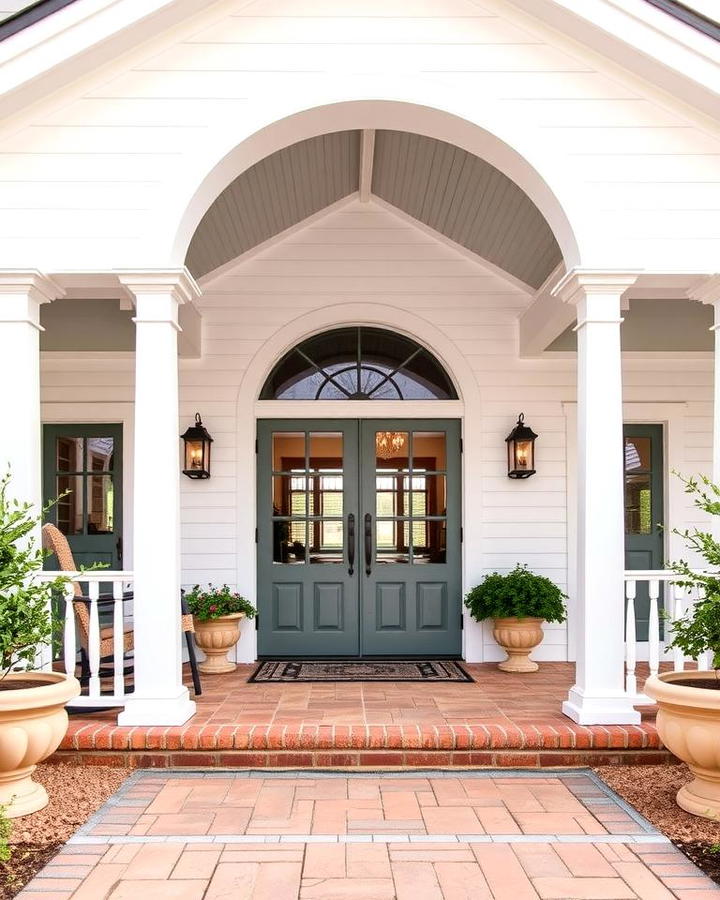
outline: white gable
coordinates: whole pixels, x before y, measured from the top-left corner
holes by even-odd
[[[372,0],[269,0],[249,4],[225,0],[153,37],[149,18],[138,25],[140,44],[99,65],[97,55],[92,69],[6,122],[0,141],[0,162],[4,175],[0,216],[0,266],[37,266],[47,271],[181,265],[197,221],[222,189],[243,170],[277,148],[315,134],[346,128],[373,127],[415,131],[462,146],[498,167],[523,188],[548,219],[569,264],[707,270],[717,257],[720,141],[697,112],[503,0],[489,0],[480,6],[464,0]],[[86,0],[80,0],[63,11],[78,16]]]

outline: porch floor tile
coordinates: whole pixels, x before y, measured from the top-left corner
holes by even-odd
[[[39,873],[18,897],[28,900],[38,896],[122,900],[155,895],[177,900],[212,900],[230,896],[254,900],[265,898],[341,898],[411,900],[586,898],[590,900],[670,900],[689,894],[720,898],[720,890],[662,835],[591,772],[578,770],[425,770],[421,772],[365,773],[171,770],[160,772],[145,769],[136,771],[110,800],[77,831],[64,850]],[[129,804],[151,823],[151,837],[108,835],[108,824]],[[613,832],[595,815],[598,796],[612,814]],[[667,876],[668,860],[684,872],[676,887]],[[75,866],[76,851],[90,850],[82,867]],[[179,819],[186,833],[177,833]]]
[[[551,766],[637,762],[658,763],[671,758],[661,745],[656,729],[654,707],[641,707],[642,723],[635,726],[578,726],[560,712],[574,677],[573,663],[543,663],[539,672],[528,675],[508,675],[490,664],[466,664],[475,683],[430,684],[414,683],[351,683],[247,684],[253,666],[239,666],[233,674],[204,677],[196,715],[182,727],[117,727],[117,710],[72,715],[69,730],[55,759],[142,766],[359,766],[496,765]]]

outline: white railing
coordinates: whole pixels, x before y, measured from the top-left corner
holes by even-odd
[[[689,589],[677,582],[683,578],[675,572],[666,570],[627,570],[624,575],[626,604],[625,683],[627,694],[644,703],[653,704],[653,700],[638,691],[636,670],[639,659],[647,660],[650,675],[657,675],[661,662],[671,662],[674,671],[683,671],[686,662],[695,662],[700,669],[709,667],[709,654],[704,654],[697,660],[689,660],[680,649],[668,647],[672,640],[672,626],[674,621],[684,616],[700,599],[700,592],[694,588]],[[649,599],[648,635],[647,642],[638,642],[636,635],[636,602],[639,584],[647,584]],[[664,626],[665,640],[660,640]]]
[[[89,673],[81,695],[69,702],[68,707],[90,707],[95,708],[124,706],[126,697],[124,633],[126,621],[130,619],[131,605],[125,598],[125,593],[132,590],[133,573],[128,571],[97,570],[92,572],[62,572],[71,579],[64,587],[63,630],[63,659],[65,671],[70,675],[75,675],[78,662],[78,653],[82,650],[86,654]],[[100,604],[112,606],[112,659],[110,664],[107,659],[101,666]],[[89,623],[87,640],[78,639],[78,625],[74,603],[81,601],[87,606]],[[112,585],[112,598],[105,593],[100,601],[100,586]],[[74,583],[80,583],[84,598],[75,597]],[[57,577],[57,572],[48,572],[40,579],[51,580]]]

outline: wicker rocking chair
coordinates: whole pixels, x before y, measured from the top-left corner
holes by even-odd
[[[90,621],[88,599],[83,595],[80,582],[73,582],[74,596],[73,607],[79,632],[81,660],[81,682],[89,677],[89,643]],[[42,546],[56,556],[61,571],[78,571],[67,538],[55,525],[48,523],[42,527]],[[195,696],[202,693],[195,651],[191,636],[194,631],[193,617],[188,612],[184,598],[181,595],[181,626],[186,638]],[[107,664],[112,661],[114,654],[114,630],[111,625],[100,628],[100,661]],[[133,629],[131,624],[126,624],[123,635],[123,650],[125,654],[134,649]],[[107,604],[113,601],[112,595],[100,595],[99,604]],[[132,591],[123,594],[123,601],[131,600],[133,595]],[[127,673],[133,670],[125,668]]]

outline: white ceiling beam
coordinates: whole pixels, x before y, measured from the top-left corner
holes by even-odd
[[[371,194],[374,159],[375,137],[376,133],[374,129],[364,129],[361,134],[361,141],[359,171],[359,198],[360,202],[369,202]]]
[[[533,357],[541,355],[552,342],[570,326],[574,324],[576,319],[575,307],[554,296],[547,291],[538,294],[519,319],[519,356],[524,357]]]

